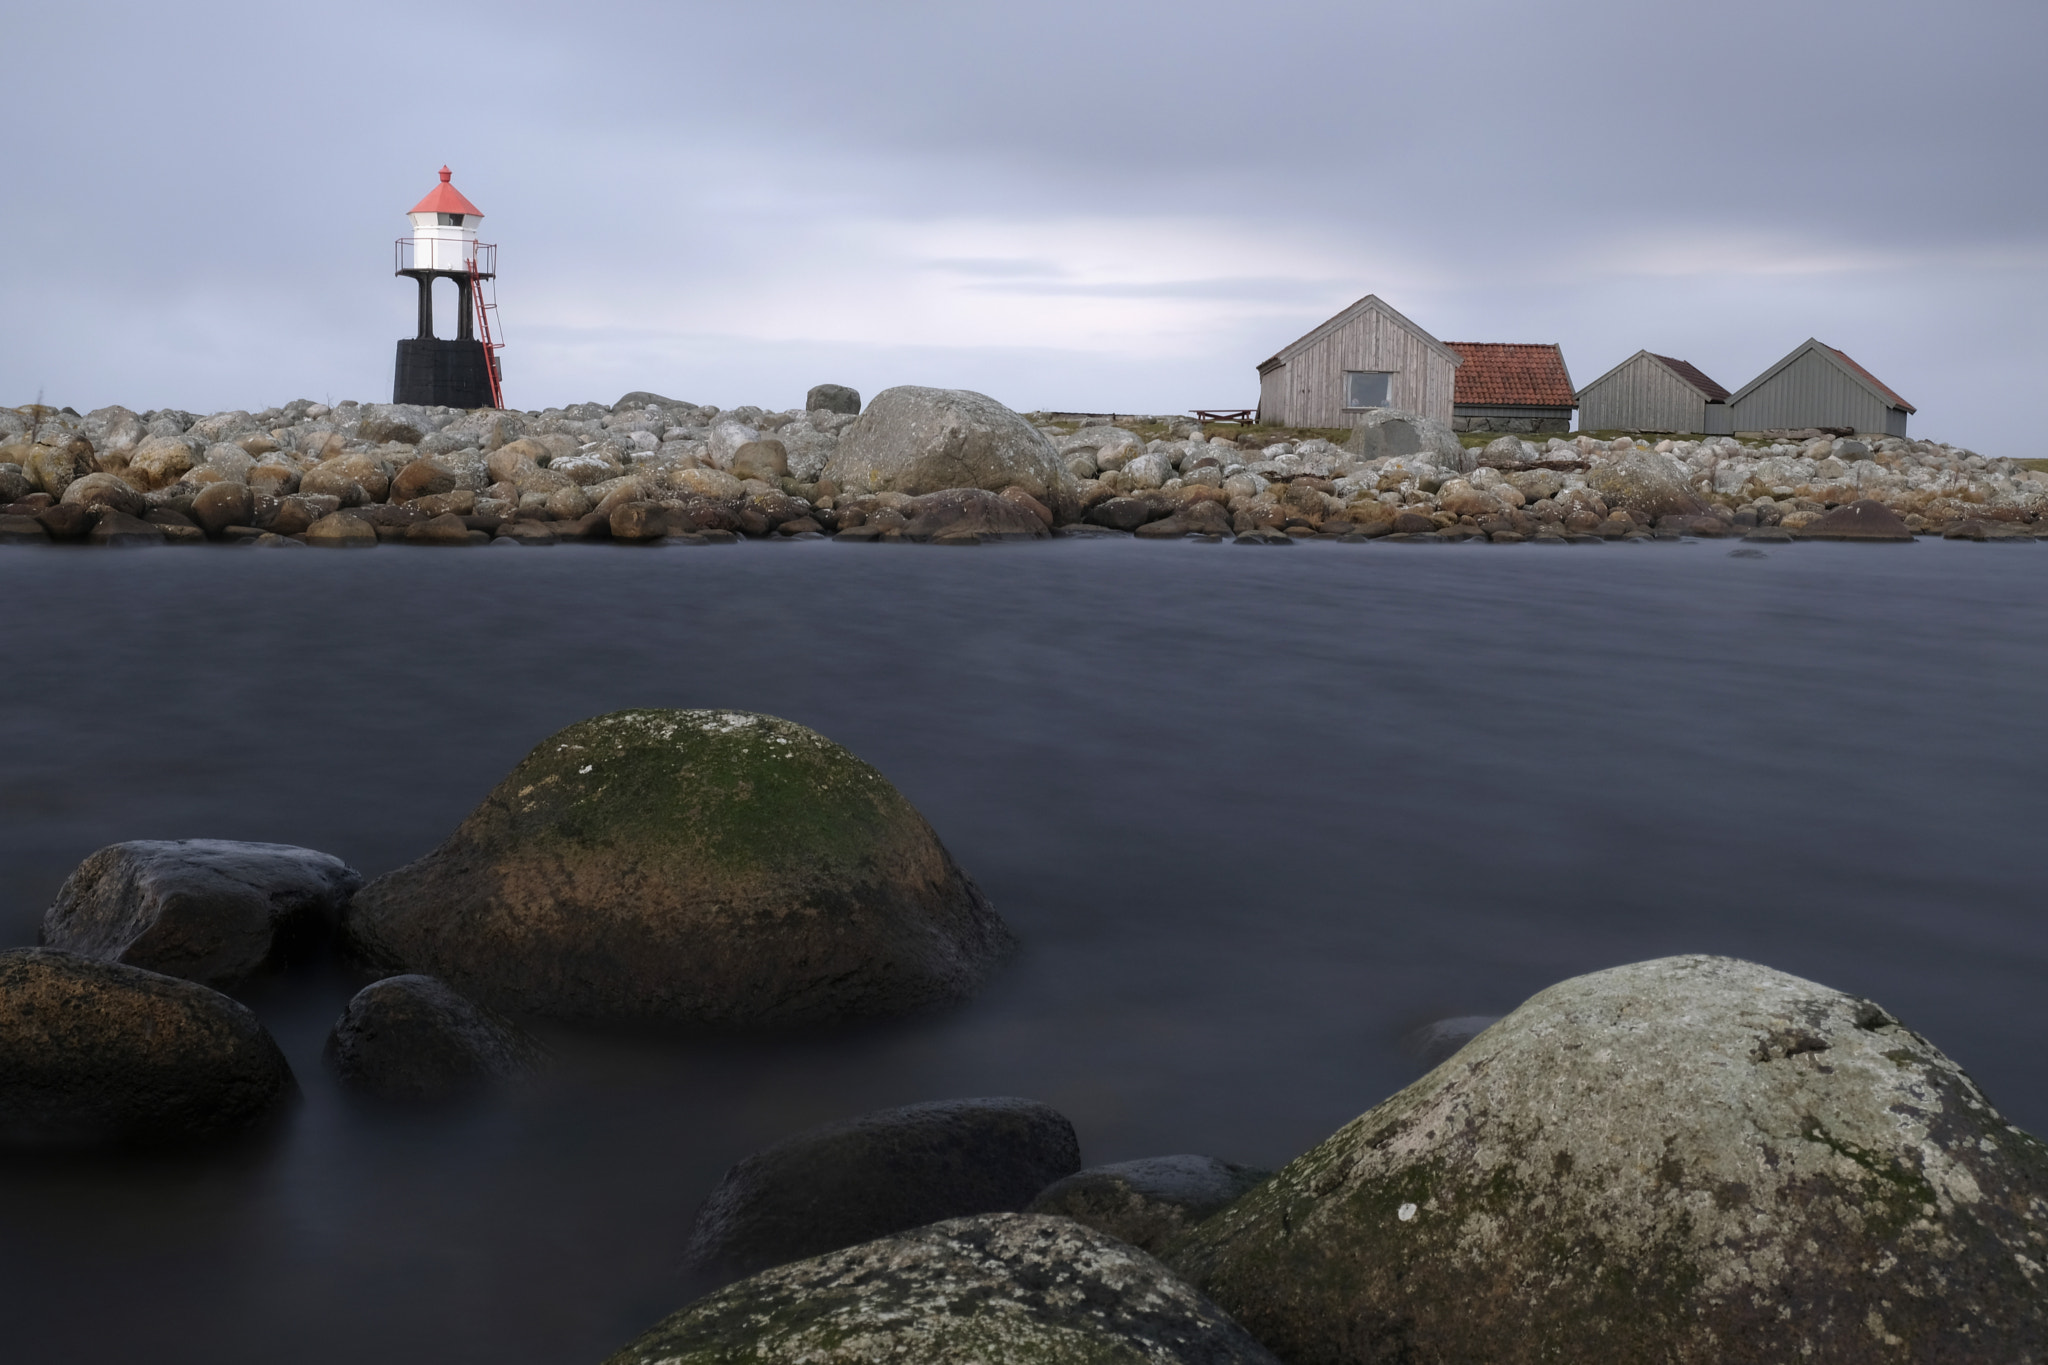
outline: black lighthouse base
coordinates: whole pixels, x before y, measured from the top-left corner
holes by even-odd
[[[473,409],[493,407],[489,370],[489,353],[479,340],[416,339],[399,340],[397,349],[393,403]]]

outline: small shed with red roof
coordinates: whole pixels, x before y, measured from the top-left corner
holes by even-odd
[[[1559,433],[1571,430],[1576,397],[1560,346],[1554,343],[1476,343],[1451,341],[1444,343],[1463,361],[1456,371],[1452,427],[1458,432]]]
[[[1905,437],[1908,418],[1917,409],[1843,352],[1811,338],[1731,396],[1727,401],[1734,429],[1737,433],[1816,428],[1850,429],[1858,433]]]
[[[1641,350],[1580,390],[1577,396],[1582,430],[1686,434],[1730,434],[1733,430],[1727,404],[1729,391],[1686,360]]]

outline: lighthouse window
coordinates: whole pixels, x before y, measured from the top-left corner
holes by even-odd
[[[461,227],[465,215],[452,213],[439,213],[438,218],[440,225]]]

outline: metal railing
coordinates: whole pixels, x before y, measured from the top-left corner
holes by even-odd
[[[450,239],[417,238],[408,235],[394,241],[394,274],[417,270],[433,270],[457,273],[474,273],[482,277],[493,277],[496,273],[496,244],[474,243]]]

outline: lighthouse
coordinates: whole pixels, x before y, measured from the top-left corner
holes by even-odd
[[[393,402],[462,408],[502,407],[495,302],[487,291],[494,288],[496,246],[477,240],[482,213],[452,185],[452,172],[444,164],[437,185],[408,212],[412,232],[395,242],[395,274],[415,279],[418,289],[418,335],[398,342]],[[440,339],[434,330],[433,283],[442,277],[454,280],[458,290],[454,339]]]

